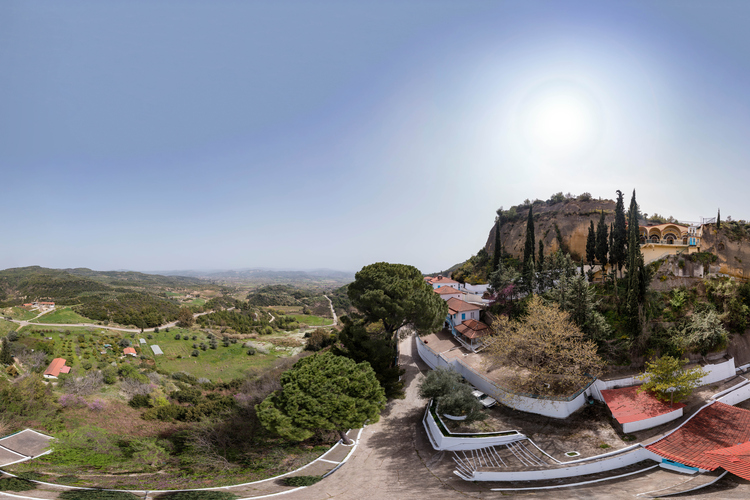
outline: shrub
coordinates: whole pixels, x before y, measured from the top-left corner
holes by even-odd
[[[117,383],[117,370],[114,366],[109,366],[102,371],[103,379],[104,383],[110,385]]]
[[[179,340],[181,339],[181,335],[180,334],[176,334],[174,337],[175,340]]]
[[[178,492],[173,492],[158,496],[158,500],[233,500],[239,498],[239,497],[231,493],[218,491],[180,491]]]
[[[146,408],[151,406],[150,401],[150,397],[145,394],[135,394],[128,403],[132,408]]]
[[[292,476],[290,477],[284,477],[283,481],[285,485],[298,487],[303,486],[309,486],[314,484],[318,482],[322,479],[322,476]]]
[[[28,480],[19,478],[11,477],[0,479],[0,491],[27,491],[31,490],[36,489],[36,485]]]
[[[43,479],[44,479],[44,475],[40,473],[33,471],[29,471],[27,472],[23,472],[18,474],[19,478],[28,480],[33,481],[39,481]]]
[[[247,352],[248,355],[254,355],[256,354],[256,350],[253,348],[249,348]]]
[[[131,493],[119,491],[89,490],[72,490],[61,493],[58,498],[62,500],[134,500],[141,498]]]

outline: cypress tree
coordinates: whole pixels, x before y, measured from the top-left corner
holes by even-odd
[[[590,221],[590,226],[588,232],[586,244],[586,259],[589,265],[593,265],[593,263],[596,257],[596,235],[593,221]]]
[[[616,284],[616,272],[614,267],[615,263],[613,260],[614,238],[614,224],[610,222],[609,235],[609,244],[608,242],[609,250],[609,262],[612,267],[612,271],[614,283]],[[615,286],[615,295],[617,298],[617,291]]]
[[[539,252],[537,261],[539,269],[542,270],[544,267],[544,244],[542,240],[540,240],[539,243]]]
[[[721,225],[720,214],[720,209],[719,209],[717,214],[716,225],[717,229],[720,229]]]
[[[498,216],[496,220],[495,227],[494,254],[493,252],[492,270],[493,272],[498,270],[500,263],[502,252],[501,240],[500,235],[500,217]]]
[[[607,264],[607,257],[609,249],[608,238],[608,228],[606,224],[604,212],[602,211],[596,234],[596,259],[602,266],[602,273],[604,273],[604,269]]]
[[[13,356],[11,355],[9,343],[7,337],[3,337],[1,342],[0,359],[0,364],[9,365],[13,364]]]
[[[523,257],[524,266],[529,259],[534,263],[534,256],[536,248],[535,242],[534,227],[533,214],[532,212],[534,207],[530,207],[529,209],[526,232],[526,238]]]
[[[528,216],[526,234],[526,238],[523,257],[522,276],[527,293],[533,293],[534,287],[535,249],[534,225],[533,218],[532,207],[530,207]]]
[[[627,227],[624,206],[623,193],[617,189],[617,201],[615,211],[615,220],[613,230],[613,245],[610,245],[611,251],[610,261],[617,266],[617,270],[621,271],[626,262],[627,255],[626,251],[627,239]]]
[[[628,274],[627,308],[628,328],[635,339],[639,337],[642,331],[643,319],[643,305],[647,288],[645,266],[639,243],[638,208],[634,189],[628,216],[628,249],[627,270]]]

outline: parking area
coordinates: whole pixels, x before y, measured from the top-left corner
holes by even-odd
[[[30,429],[26,429],[22,431],[0,439],[0,466],[5,466],[9,464],[31,459],[46,453],[50,442],[54,438]]]

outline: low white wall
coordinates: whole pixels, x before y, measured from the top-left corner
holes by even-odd
[[[461,435],[453,434],[447,437],[443,434],[429,409],[429,403],[423,421],[426,431],[430,434],[432,447],[437,450],[455,451],[468,450],[472,450],[487,447],[504,445],[521,440],[526,439],[526,436],[517,432],[515,434],[484,437],[471,437],[467,434]]]
[[[581,392],[577,397],[569,401],[527,397],[506,391],[499,387],[493,382],[476,372],[457,358],[450,361],[436,353],[417,336],[416,340],[418,353],[425,363],[433,369],[440,367],[452,369],[462,375],[468,382],[505,405],[519,410],[556,418],[566,418],[585,404],[586,400],[586,391]]]
[[[477,481],[521,481],[554,479],[572,477],[609,471],[635,464],[646,459],[651,459],[653,454],[640,447],[635,449],[610,456],[606,458],[591,457],[598,460],[574,463],[567,467],[508,472],[496,471],[475,471],[470,479]]]
[[[646,419],[622,424],[623,430],[626,433],[630,433],[655,427],[682,417],[683,413],[683,408],[682,407],[671,412]]]
[[[489,285],[488,284],[476,285],[466,284],[461,287],[468,291],[474,293],[481,295],[485,292],[486,292],[489,287]]]
[[[734,362],[734,357],[728,360],[718,364],[706,365],[703,368],[708,374],[699,381],[699,387],[714,383],[736,376],[736,370]],[[597,379],[592,386],[592,396],[600,401],[604,401],[600,391],[612,389],[628,387],[642,384],[645,381],[637,376],[631,376],[623,378],[610,380],[605,380]]]
[[[725,394],[716,400],[729,405],[735,405],[750,398],[750,384],[745,384],[740,387],[732,391]]]
[[[736,376],[736,369],[734,361],[734,357],[722,363],[704,366],[703,368],[708,374],[699,381],[699,386],[704,386]]]

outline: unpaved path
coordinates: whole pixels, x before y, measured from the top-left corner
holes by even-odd
[[[323,295],[329,302],[333,320],[333,325],[331,326],[336,326],[338,322],[336,313],[335,312],[332,301],[331,300],[327,295]]]
[[[135,329],[120,327],[116,327],[87,323],[69,323],[65,324],[43,323],[35,323],[33,321],[42,315],[46,314],[52,310],[50,310],[37,316],[31,320],[27,321],[23,320],[9,320],[15,323],[21,328],[28,326],[55,327],[89,327],[103,329],[133,333],[148,332],[153,332],[157,328],[175,327],[178,322],[176,321],[156,327],[148,328],[142,330],[137,328]],[[192,314],[194,318],[211,313],[212,311],[207,311],[205,312]]]

